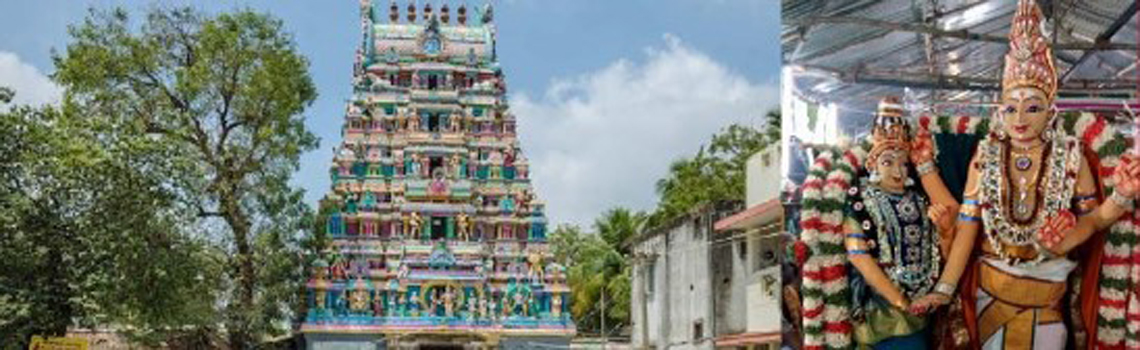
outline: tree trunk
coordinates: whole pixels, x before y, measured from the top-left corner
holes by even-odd
[[[249,349],[254,347],[249,328],[255,307],[254,302],[255,274],[252,258],[252,248],[249,242],[250,222],[241,207],[239,196],[232,192],[221,194],[222,216],[230,227],[233,233],[236,252],[238,297],[236,310],[238,314],[236,320],[232,318],[228,330],[230,337],[231,348],[237,350]]]

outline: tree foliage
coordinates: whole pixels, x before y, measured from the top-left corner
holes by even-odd
[[[186,216],[175,202],[176,194],[163,184],[176,168],[165,166],[170,150],[166,145],[144,138],[117,138],[115,130],[123,128],[112,120],[82,117],[75,105],[66,104],[60,107],[16,107],[0,114],[0,174],[0,345],[7,349],[26,348],[30,335],[63,335],[70,325],[131,325],[135,331],[129,334],[146,343],[155,343],[167,337],[171,330],[189,330],[211,324],[220,267],[216,262],[221,254],[185,232]]]
[[[735,124],[730,125],[717,134],[713,135],[708,145],[701,147],[693,157],[678,159],[671,164],[668,173],[656,183],[656,189],[660,199],[657,207],[649,219],[648,226],[653,227],[663,224],[670,219],[686,212],[703,203],[727,200],[744,200],[746,163],[750,156],[770,146],[778,146],[780,141],[780,113],[776,109],[765,114],[765,126],[763,130]]]
[[[604,213],[594,224],[594,232],[584,233],[578,226],[563,225],[555,229],[550,239],[555,260],[568,267],[568,281],[571,287],[571,312],[580,332],[587,333],[602,333],[601,318],[606,317],[605,333],[612,334],[630,323],[630,257],[625,242],[640,230],[645,220],[645,214],[622,208],[614,208]],[[606,295],[605,308],[601,305],[602,292]]]
[[[119,121],[126,127],[104,136],[127,139],[148,139],[168,146],[166,164],[178,170],[162,180],[162,187],[168,189],[175,204],[190,210],[189,220],[199,234],[224,248],[225,289],[220,300],[225,303],[225,323],[231,347],[238,349],[253,347],[261,336],[283,332],[301,272],[297,238],[311,219],[311,211],[302,201],[301,193],[288,183],[298,164],[300,153],[316,148],[317,140],[304,126],[302,112],[317,96],[304,59],[278,19],[247,10],[209,16],[187,8],[152,10],[140,25],[131,21],[125,10],[92,11],[84,22],[69,29],[72,39],[65,52],[55,58],[55,78],[65,89],[65,100],[78,106],[90,117]]]

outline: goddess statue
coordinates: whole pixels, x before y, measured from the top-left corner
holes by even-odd
[[[844,224],[845,244],[850,264],[854,266],[849,281],[852,292],[852,311],[855,340],[862,346],[877,349],[922,349],[927,347],[930,320],[920,312],[910,313],[910,300],[917,299],[932,290],[941,267],[940,236],[935,230],[950,231],[953,224],[948,207],[941,204],[931,205],[925,193],[914,187],[909,165],[909,126],[903,116],[903,109],[897,98],[889,97],[881,101],[872,132],[872,147],[865,161],[868,174],[860,177],[862,183],[850,188]],[[925,180],[923,185],[932,186],[940,183]]]
[[[1062,304],[1067,291],[1067,279],[1078,264],[1067,255],[1098,231],[1108,227],[1132,207],[1139,170],[1132,154],[1126,154],[1114,174],[1116,187],[1106,201],[1101,202],[1093,171],[1084,157],[1082,141],[1061,131],[1053,103],[1057,93],[1057,77],[1051,50],[1041,28],[1041,12],[1034,0],[1019,0],[1010,33],[1010,50],[1005,57],[1000,107],[990,134],[979,143],[970,164],[948,261],[932,293],[915,302],[915,309],[949,303],[956,291],[960,291],[966,322],[975,349],[1065,349],[1068,339]]]

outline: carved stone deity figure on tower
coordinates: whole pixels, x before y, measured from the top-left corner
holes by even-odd
[[[445,288],[445,290],[442,296],[442,301],[444,308],[444,315],[447,317],[453,317],[455,309],[455,294],[450,286]]]
[[[422,219],[418,213],[419,212],[411,212],[407,217],[407,223],[405,232],[405,237],[417,237],[421,232],[420,228],[422,223]]]
[[[409,114],[407,117],[407,127],[408,131],[413,132],[420,131],[420,116],[416,114]]]
[[[469,229],[470,227],[469,216],[465,213],[461,212],[456,215],[457,236],[460,241],[468,241],[470,238],[470,233]]]
[[[448,158],[448,166],[449,170],[448,173],[450,178],[455,179],[461,178],[462,176],[461,162],[458,154],[454,154]]]
[[[1010,49],[1005,58],[1000,107],[993,119],[990,135],[980,141],[971,160],[948,262],[933,292],[915,303],[916,308],[945,304],[957,293],[961,293],[962,304],[973,346],[988,349],[1064,349],[1069,339],[1070,321],[1082,321],[1084,329],[1095,333],[1099,315],[1083,307],[1073,319],[1066,320],[1066,298],[1069,276],[1079,265],[1068,254],[1131,209],[1136,190],[1137,163],[1132,154],[1126,154],[1113,174],[1116,187],[1103,202],[1094,171],[1084,153],[1085,147],[1079,139],[1069,135],[1060,127],[1054,103],[1058,85],[1052,50],[1042,31],[1042,13],[1034,0],[1019,0],[1009,36]],[[1081,298],[1096,297],[1096,290],[1082,292]]]

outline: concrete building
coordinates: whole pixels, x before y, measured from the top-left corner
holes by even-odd
[[[743,314],[736,312],[717,313],[725,319],[717,323],[724,326],[717,330],[716,347],[728,349],[760,349],[777,348],[780,342],[780,289],[780,234],[783,230],[783,207],[780,201],[780,148],[771,148],[751,156],[747,164],[747,209],[718,221],[714,225],[716,240],[727,243],[714,248],[714,260],[721,266],[714,266],[714,272],[721,283],[714,287],[717,302],[725,304],[717,310],[747,310]]]
[[[710,248],[714,240],[713,223],[740,208],[739,203],[718,203],[700,208],[674,220],[668,224],[644,233],[632,242],[635,267],[633,273],[631,302],[632,320],[632,344],[639,348],[668,349],[714,349],[715,315],[714,311],[712,270],[713,260]]]
[[[747,209],[740,203],[723,202],[704,206],[663,226],[645,232],[632,242],[635,265],[633,274],[631,302],[632,320],[632,346],[644,349],[776,349],[780,341],[779,300],[780,282],[778,252],[778,234],[782,228],[782,208],[779,201],[779,149],[772,149],[752,156],[748,162]]]

